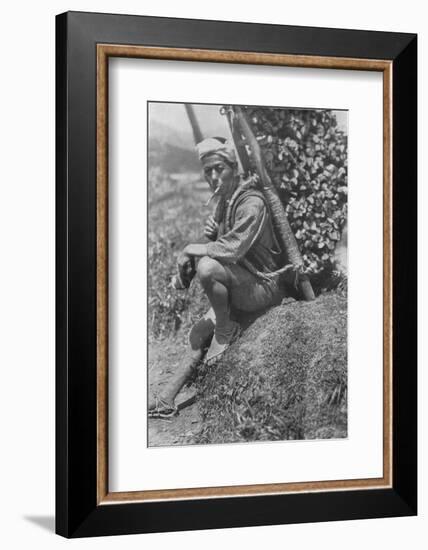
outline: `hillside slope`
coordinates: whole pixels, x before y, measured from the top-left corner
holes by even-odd
[[[214,366],[202,369],[198,379],[200,398],[198,402],[203,428],[197,437],[197,443],[216,443],[269,440],[342,438],[347,437],[347,314],[346,297],[338,293],[326,293],[313,302],[299,302],[286,299],[283,304],[270,310],[258,318],[245,329],[240,337],[225,354],[223,359]]]

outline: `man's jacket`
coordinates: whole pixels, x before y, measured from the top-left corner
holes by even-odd
[[[234,194],[228,204],[219,205],[217,212],[221,213],[216,220],[219,224],[217,240],[207,244],[208,255],[222,263],[238,263],[246,267],[252,267],[255,272],[270,273],[275,271],[280,267],[281,259],[281,251],[273,229],[270,212],[263,194],[255,188],[248,188],[241,186]]]

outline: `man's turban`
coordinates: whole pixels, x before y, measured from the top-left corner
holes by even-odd
[[[196,149],[198,154],[201,161],[208,156],[213,155],[218,155],[230,164],[236,164],[237,162],[235,151],[233,146],[226,139],[214,137],[205,139],[196,145]]]

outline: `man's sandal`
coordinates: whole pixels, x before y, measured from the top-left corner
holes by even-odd
[[[239,323],[232,321],[232,325],[230,329],[227,334],[223,334],[216,328],[212,339],[211,344],[207,352],[205,359],[205,364],[209,366],[215,363],[239,336],[241,331]]]
[[[148,410],[148,418],[161,418],[166,419],[171,418],[179,414],[179,411],[195,403],[197,397],[197,393],[195,392],[177,405],[172,405],[171,403],[156,395],[154,396],[155,402],[155,406]]]
[[[178,407],[171,403],[156,395],[154,397],[155,403],[154,407],[148,410],[148,418],[163,418],[165,419],[175,417],[178,413]]]

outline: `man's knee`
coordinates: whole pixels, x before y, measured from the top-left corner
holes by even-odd
[[[220,277],[222,273],[223,269],[220,263],[216,260],[208,256],[203,256],[199,261],[197,269],[197,273],[200,280],[202,284],[209,284]]]

